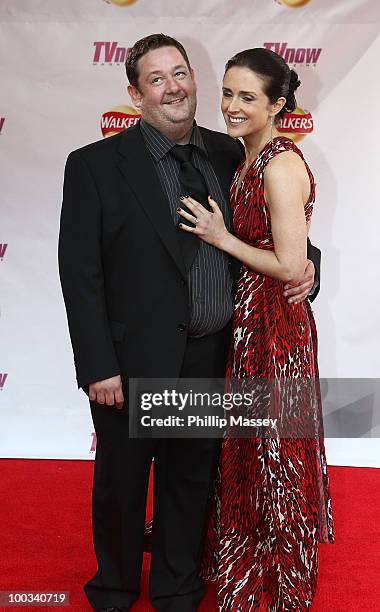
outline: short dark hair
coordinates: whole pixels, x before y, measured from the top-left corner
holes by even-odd
[[[235,66],[248,68],[260,76],[264,81],[264,92],[267,96],[272,104],[276,102],[279,97],[285,97],[286,101],[284,106],[276,116],[278,122],[286,112],[292,112],[297,106],[295,92],[301,83],[296,72],[292,70],[280,55],[266,48],[254,48],[239,52],[228,61],[225,67],[225,73],[231,68]]]
[[[139,79],[138,60],[150,51],[158,49],[162,47],[176,47],[181,54],[190,70],[191,68],[187,53],[182,44],[176,39],[161,33],[147,36],[139,40],[129,49],[125,63],[126,74],[130,84],[137,88],[138,88],[138,77]]]

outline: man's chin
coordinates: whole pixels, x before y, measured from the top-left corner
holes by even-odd
[[[181,113],[173,113],[167,114],[167,118],[171,123],[178,124],[192,122],[194,119],[194,113],[188,111]]]
[[[167,104],[163,106],[164,110],[164,114],[170,119],[174,121],[187,121],[191,116],[195,115],[195,108],[193,109],[191,104],[189,104],[189,100],[187,98],[184,102],[178,105],[171,105]]]
[[[170,120],[172,124],[178,125],[183,124],[183,125],[193,123],[194,119],[194,117],[188,116],[185,118],[173,118]]]

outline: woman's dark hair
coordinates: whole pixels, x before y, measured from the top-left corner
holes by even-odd
[[[285,113],[294,111],[297,106],[295,92],[301,83],[296,72],[290,68],[281,56],[270,50],[265,48],[255,48],[242,51],[235,55],[228,61],[225,67],[225,73],[234,66],[247,68],[251,70],[262,78],[264,82],[264,92],[267,96],[272,104],[276,102],[279,97],[286,97],[286,104],[276,116],[277,123],[282,118]]]

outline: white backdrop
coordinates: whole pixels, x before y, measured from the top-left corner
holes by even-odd
[[[126,49],[141,37],[158,30],[179,38],[187,49],[197,77],[199,91],[198,124],[226,131],[219,110],[220,88],[225,61],[236,52],[248,47],[270,45],[273,50],[286,52],[303,82],[298,94],[299,112],[310,113],[312,129],[299,143],[317,178],[317,200],[311,233],[312,241],[323,250],[322,290],[314,306],[319,333],[321,375],[326,377],[359,378],[379,377],[379,333],[378,319],[380,286],[378,272],[380,262],[377,149],[379,127],[377,103],[379,98],[378,61],[380,50],[378,35],[379,3],[368,0],[228,0],[133,0],[0,0],[0,59],[1,64],[0,139],[1,204],[0,239],[1,314],[0,323],[0,457],[25,457],[89,458],[94,455],[93,433],[86,396],[76,388],[72,357],[58,275],[56,250],[64,163],[69,151],[103,137],[101,126],[111,121],[116,107],[120,125],[131,114],[122,59]],[[380,445],[377,438],[325,441],[330,464],[380,466]]]

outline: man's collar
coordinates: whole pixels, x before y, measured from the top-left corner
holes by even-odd
[[[206,156],[208,155],[207,150],[204,143],[201,132],[198,126],[194,120],[194,125],[192,133],[190,140],[190,144],[192,144],[200,149]]]
[[[157,162],[163,158],[176,144],[175,142],[171,140],[143,119],[140,119],[140,126],[147,145],[155,161]],[[193,128],[189,143],[200,149],[207,157],[207,151],[199,128],[194,120]]]

